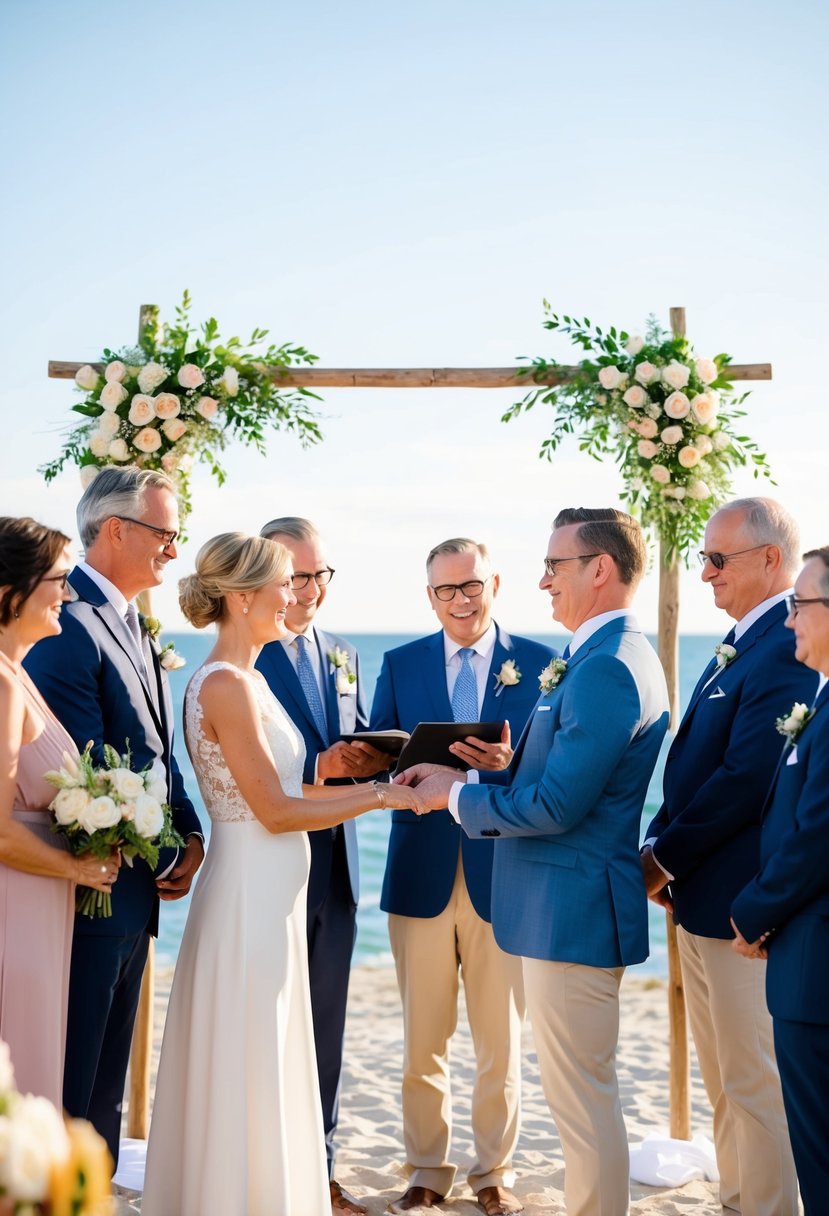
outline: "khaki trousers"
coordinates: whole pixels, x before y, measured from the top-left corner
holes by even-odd
[[[765,1000],[765,961],[746,959],[736,954],[727,940],[699,937],[678,927],[678,942],[688,1013],[704,1085],[713,1109],[715,1146],[720,1177],[720,1196],[723,1207],[750,1216],[798,1216],[798,1191],[774,1050],[772,1024]]]
[[[619,988],[624,968],[603,969],[584,965],[523,958],[523,969],[526,999],[538,1057],[542,1085],[561,1140],[565,1164],[565,1203],[567,1216],[625,1216],[629,1209],[629,1154],[616,1073],[615,1061],[619,1024]]]
[[[452,1112],[448,1047],[457,1024],[459,971],[463,978],[468,1018],[475,1051],[476,1068],[471,1115],[476,1158],[467,1176],[474,1192],[487,1185],[513,1186],[512,1156],[518,1137],[520,1113],[520,1044],[524,1005],[520,958],[505,954],[496,944],[491,926],[477,914],[468,895],[460,859],[451,898],[442,913],[433,918],[415,918],[389,914],[389,931],[403,1007],[404,1041],[402,1105],[407,1177],[411,1186],[425,1186],[444,1196],[451,1191],[457,1168],[449,1162]]]

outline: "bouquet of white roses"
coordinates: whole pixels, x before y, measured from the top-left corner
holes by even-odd
[[[138,772],[132,771],[130,751],[123,755],[109,745],[104,745],[106,767],[96,768],[92,761],[90,742],[76,761],[66,752],[61,770],[47,772],[44,777],[59,790],[49,807],[55,818],[53,830],[66,835],[73,853],[89,853],[104,860],[117,848],[129,865],[135,857],[143,858],[153,870],[158,864],[159,848],[183,846],[185,842],[172,826],[171,809],[166,802],[167,788],[165,779],[151,768]],[[107,917],[112,916],[110,894],[79,887],[75,906],[83,915]]]
[[[64,1120],[47,1098],[17,1093],[8,1045],[0,1040],[0,1214],[22,1216],[49,1212],[49,1216],[104,1216],[109,1210],[111,1160],[105,1142],[88,1122],[81,1120]]]

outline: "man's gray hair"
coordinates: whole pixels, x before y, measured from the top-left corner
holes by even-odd
[[[314,524],[305,518],[287,516],[273,519],[264,525],[260,531],[260,536],[267,538],[273,538],[280,535],[289,537],[295,540],[303,542],[313,542],[319,539],[319,533]]]
[[[427,578],[430,571],[431,565],[435,558],[444,555],[455,555],[467,553],[477,553],[485,563],[490,564],[490,556],[486,545],[468,538],[451,538],[435,546],[430,552],[427,558],[426,564]]]
[[[77,506],[76,517],[79,535],[85,551],[93,544],[106,520],[115,516],[135,517],[143,511],[145,491],[152,488],[166,489],[175,495],[175,485],[167,475],[157,470],[141,469],[136,466],[107,466],[101,470],[85,490]]]
[[[744,515],[743,526],[748,538],[759,546],[766,544],[775,545],[780,549],[783,567],[793,577],[799,567],[800,541],[798,525],[788,511],[776,500],[765,497],[746,497],[726,503],[720,510],[725,511],[738,511]]]

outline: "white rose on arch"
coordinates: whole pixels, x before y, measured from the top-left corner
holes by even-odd
[[[153,398],[145,394],[136,394],[131,400],[128,418],[133,425],[139,427],[144,426],[156,417],[155,403]]]
[[[110,381],[103,388],[100,395],[99,402],[105,409],[114,410],[126,400],[129,394],[122,384],[116,381]]]
[[[186,432],[188,428],[186,423],[180,417],[174,417],[164,421],[162,425],[162,430],[169,441],[174,442],[178,441]]]
[[[664,412],[670,417],[678,420],[686,417],[690,411],[690,402],[687,396],[681,391],[675,391],[668,396],[664,403]]]
[[[718,411],[718,403],[713,394],[703,393],[695,396],[691,401],[691,409],[698,422],[702,425],[709,425],[716,419]]]
[[[158,431],[150,426],[148,426],[137,432],[132,441],[133,446],[139,451],[148,454],[155,452],[161,447],[162,441],[161,437]]]
[[[634,373],[634,377],[640,384],[645,385],[652,383],[659,378],[659,369],[653,364],[647,361],[642,361],[636,367]]]
[[[139,372],[137,379],[139,388],[142,393],[150,394],[168,378],[169,374],[168,370],[159,363],[150,361]]]
[[[649,398],[644,388],[639,385],[633,385],[626,390],[623,396],[623,400],[629,407],[639,409],[644,407],[647,403]]]
[[[181,406],[179,398],[175,394],[167,393],[162,393],[154,398],[155,413],[159,418],[168,419],[176,417],[180,414]]]
[[[699,434],[694,441],[694,445],[699,451],[701,456],[708,455],[713,449],[713,444],[711,438],[705,434]]]
[[[717,431],[711,437],[714,450],[719,451],[724,451],[730,446],[731,442],[730,436],[725,431]]]
[[[107,455],[110,459],[119,462],[125,462],[129,460],[130,456],[129,450],[126,441],[122,438],[115,438],[109,445]]]
[[[105,380],[109,383],[116,382],[121,383],[127,374],[127,367],[121,360],[114,360],[106,365],[104,372]]]
[[[93,391],[98,385],[100,378],[99,374],[94,368],[89,365],[84,365],[78,371],[75,376],[75,384],[81,389],[88,392]]]
[[[679,450],[677,457],[680,464],[683,468],[690,469],[698,465],[701,459],[701,455],[699,451],[695,446],[687,445]]]
[[[719,370],[716,364],[713,360],[705,358],[698,358],[695,362],[695,367],[697,375],[704,385],[708,385],[718,378]]]
[[[208,421],[214,418],[218,410],[218,402],[213,398],[206,396],[202,396],[195,405],[196,412]]]
[[[80,472],[80,479],[82,490],[86,489],[96,477],[100,471],[99,467],[93,464],[86,464],[81,467]]]
[[[197,365],[190,363],[185,363],[180,367],[177,377],[179,385],[186,390],[190,390],[198,387],[204,384],[205,380],[203,372]]]
[[[682,427],[677,425],[672,425],[663,429],[660,436],[663,443],[669,446],[674,446],[682,441],[684,437],[684,433]]]
[[[89,449],[96,458],[102,458],[107,455],[110,441],[109,438],[100,431],[94,431],[89,438]]]
[[[656,457],[659,451],[658,446],[649,439],[641,439],[637,445],[637,449],[640,456],[647,459],[652,459]]]
[[[611,366],[600,368],[598,378],[603,388],[610,391],[617,388],[625,378],[623,373],[617,367]]]
[[[234,397],[238,394],[239,384],[239,377],[237,369],[232,366],[227,366],[224,371],[222,376],[217,383],[217,387],[224,390],[228,396]]]
[[[631,356],[635,356],[641,352],[645,344],[644,338],[639,335],[631,335],[625,345],[625,349]]]
[[[682,389],[687,386],[690,376],[690,369],[686,366],[673,359],[666,367],[662,369],[661,378],[664,384],[673,389]]]
[[[660,484],[664,485],[669,483],[671,479],[670,472],[668,468],[660,464],[652,465],[650,472],[653,480]]]
[[[638,433],[645,439],[654,439],[658,432],[658,424],[652,419],[645,416],[638,425]]]
[[[98,432],[103,435],[108,439],[112,439],[117,435],[121,421],[119,416],[115,413],[111,411],[105,411],[97,419]]]
[[[704,501],[711,496],[711,491],[707,484],[701,479],[694,479],[688,483],[688,495],[692,498],[699,501]]]

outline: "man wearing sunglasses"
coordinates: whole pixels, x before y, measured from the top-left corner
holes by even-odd
[[[520,1082],[520,1035],[524,1006],[520,962],[500,951],[490,924],[493,840],[468,840],[445,809],[423,817],[394,811],[380,907],[389,913],[389,930],[403,1006],[404,1032],[403,1123],[409,1185],[391,1211],[435,1206],[452,1190],[456,1169],[450,1159],[451,1096],[448,1052],[457,1019],[459,968],[462,976],[478,1067],[472,1099],[472,1127],[476,1155],[467,1179],[488,1216],[522,1210],[510,1189],[515,1179],[512,1158],[518,1133]],[[427,595],[442,628],[436,633],[386,653],[376,687],[371,718],[372,729],[413,729],[421,721],[508,721],[501,743],[488,745],[473,737],[450,748],[458,758],[477,768],[503,770],[511,759],[510,730],[518,737],[538,697],[538,675],[556,653],[547,646],[505,632],[491,617],[500,582],[483,544],[457,537],[434,547],[427,560]]]
[[[736,623],[701,675],[666,760],[663,805],[647,831],[641,859],[649,897],[674,912],[689,1016],[704,1084],[714,1111],[714,1132],[723,1207],[755,1216],[795,1216],[798,1210],[797,1189],[764,990],[764,969],[734,955],[730,910],[733,899],[759,870],[761,812],[783,743],[774,723],[796,702],[812,703],[817,677],[796,660],[784,602],[798,565],[798,526],[781,505],[767,498],[746,498],[728,504],[713,515],[705,530],[701,578],[712,587],[715,603]]]
[[[141,859],[122,867],[112,893],[112,917],[105,920],[76,916],[70,978],[64,1104],[69,1115],[89,1119],[105,1139],[117,1166],[123,1096],[133,1027],[150,936],[158,932],[159,900],[173,901],[186,895],[204,855],[200,823],[186,793],[173,752],[173,711],[167,676],[141,623],[133,599],[162,582],[168,563],[177,557],[178,510],[173,483],[163,473],[126,466],[104,468],[87,487],[77,507],[77,523],[85,555],[68,577],[72,600],[62,607],[62,633],[31,648],[25,664],[49,705],[82,750],[91,739],[94,763],[104,765],[103,744],[113,745],[120,754],[130,750],[135,771],[152,766],[165,784],[175,826],[188,843],[180,855],[164,849],[155,876]]]
[[[275,696],[304,738],[306,753],[304,782],[340,784],[367,779],[388,767],[388,757],[364,743],[345,743],[340,735],[369,728],[357,652],[344,638],[320,630],[314,622],[335,572],[328,563],[322,539],[310,520],[285,516],[266,523],[260,534],[284,545],[292,557],[295,603],[286,610],[287,637],[265,645],[257,663]],[[311,857],[307,906],[308,953],[311,999],[332,1208],[336,1212],[364,1213],[366,1209],[335,1180],[335,1147],[349,974],[356,930],[356,911],[359,887],[356,827],[353,821],[309,834]]]

